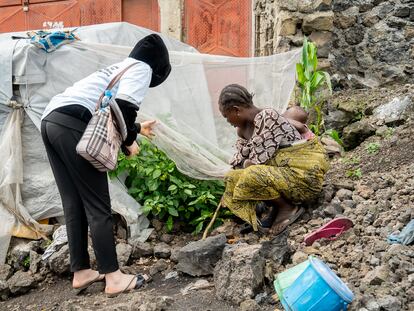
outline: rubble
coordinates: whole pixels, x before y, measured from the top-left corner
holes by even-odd
[[[221,258],[227,240],[225,234],[220,234],[220,235],[207,238],[206,240],[195,241],[190,243],[179,250],[176,256],[178,261],[177,270],[193,276],[213,275],[214,267]]]
[[[7,282],[9,288],[11,293],[14,294],[23,294],[27,292],[32,288],[33,288],[35,284],[35,280],[32,275],[28,272],[19,271],[13,275]]]
[[[153,256],[154,254],[154,250],[150,243],[144,242],[136,242],[134,243],[130,243],[132,246],[133,247],[131,257],[134,259],[138,259],[142,257],[146,257]]]
[[[154,256],[158,258],[163,258],[167,259],[170,257],[171,253],[171,247],[167,244],[163,242],[162,242],[154,246]]]
[[[167,270],[169,266],[166,260],[164,259],[159,259],[150,269],[150,275],[153,276],[158,273]]]
[[[118,259],[118,262],[120,266],[123,266],[127,264],[131,255],[133,247],[125,243],[120,243],[116,245],[116,251]]]
[[[51,255],[48,259],[48,263],[51,270],[52,271],[58,274],[64,274],[69,272],[70,270],[69,245],[65,244],[56,252]]]
[[[0,265],[0,282],[4,282],[11,277],[12,273],[13,273],[12,268],[11,266],[7,264],[2,264],[4,265]]]
[[[249,245],[244,243],[226,247],[223,253],[223,258],[219,261],[214,270],[214,280],[216,291],[216,295],[219,299],[228,300],[235,304],[239,304],[247,299],[254,298],[259,292],[263,285],[264,277],[265,258],[261,254],[262,245]]]

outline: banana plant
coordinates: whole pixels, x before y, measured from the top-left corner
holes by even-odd
[[[318,65],[317,50],[316,45],[305,37],[304,39],[301,62],[296,64],[296,68],[298,83],[301,90],[300,103],[301,107],[308,111],[314,108],[317,118],[316,123],[313,129],[316,135],[321,134],[323,123],[323,116],[322,111],[323,105],[323,101],[317,96],[317,92],[325,85],[328,89],[330,94],[332,94],[332,89],[330,76],[326,71],[317,70]]]

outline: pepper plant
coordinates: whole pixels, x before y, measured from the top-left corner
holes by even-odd
[[[143,207],[145,213],[150,217],[154,217],[164,222],[168,231],[173,229],[174,222],[178,222],[184,226],[184,230],[199,233],[212,217],[220,199],[224,191],[224,185],[222,181],[215,181],[196,180],[186,176],[179,172],[174,162],[168,158],[166,154],[146,139],[142,139],[140,143],[140,154],[132,158],[128,158],[121,154],[120,156],[117,169],[109,174],[112,178],[124,173],[128,173],[125,183],[128,189],[129,194],[135,198]],[[231,213],[227,210],[222,210],[216,222],[216,226],[221,224],[224,218],[231,216]]]

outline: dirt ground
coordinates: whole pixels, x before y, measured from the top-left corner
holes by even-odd
[[[175,311],[228,311],[239,310],[239,308],[217,299],[213,289],[200,290],[191,292],[187,295],[182,295],[181,290],[191,283],[199,279],[186,276],[167,280],[158,276],[149,284],[143,289],[132,293],[121,295],[115,298],[107,298],[104,293],[104,282],[97,283],[92,286],[84,293],[78,296],[71,290],[71,282],[70,277],[63,278],[57,277],[49,284],[37,288],[29,292],[28,294],[11,299],[5,302],[0,302],[0,310],[9,311],[32,311],[36,310],[49,311],[84,310],[122,310],[119,305],[123,303],[128,303],[132,298],[139,299],[140,295],[149,295],[158,297],[167,296],[171,298],[173,302],[168,308],[168,310]],[[268,311],[275,310],[276,306],[267,305],[261,310]]]

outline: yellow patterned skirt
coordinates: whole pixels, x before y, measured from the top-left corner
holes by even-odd
[[[324,148],[316,137],[315,139],[307,142],[290,147],[280,149],[275,156],[265,165],[254,165],[244,169],[230,171],[225,178],[226,189],[222,201],[223,206],[229,208],[235,215],[248,222],[257,230],[257,224],[255,208],[258,202],[276,199],[281,196],[294,203],[310,201],[316,198],[322,189],[325,174],[329,168],[329,162]]]

